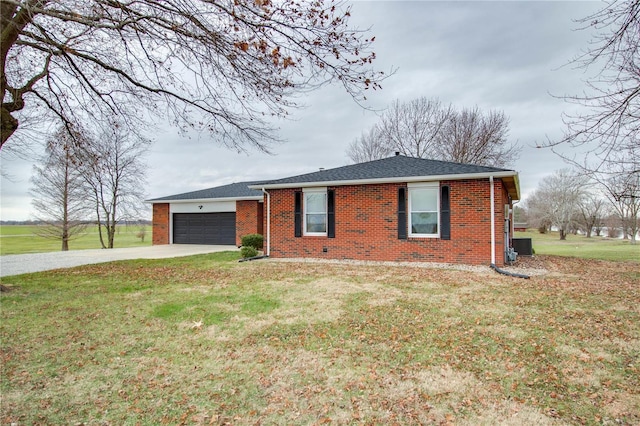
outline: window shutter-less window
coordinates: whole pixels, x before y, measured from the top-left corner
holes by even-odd
[[[335,190],[328,190],[327,193],[327,238],[335,238]]]
[[[451,240],[450,231],[450,187],[445,185],[441,187],[440,214],[440,229],[441,239],[446,240]]]
[[[398,190],[398,210],[397,214],[398,218],[398,239],[407,239],[407,213],[406,192],[406,188],[400,187]]]
[[[296,191],[295,194],[294,220],[295,232],[295,237],[302,237],[302,191]]]

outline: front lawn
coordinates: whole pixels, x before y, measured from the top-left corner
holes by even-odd
[[[637,263],[598,261],[538,256],[535,263],[550,273],[523,281],[494,273],[412,267],[260,261],[236,263],[237,252],[174,259],[118,262],[58,271],[3,278],[3,284],[13,289],[1,294],[0,329],[2,365],[0,424],[36,424],[149,425],[170,424],[525,424],[640,424],[640,276]]]

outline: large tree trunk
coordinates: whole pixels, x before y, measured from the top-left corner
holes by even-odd
[[[115,223],[112,221],[109,227],[108,232],[108,248],[112,249],[113,247],[114,249],[114,243],[116,228]]]
[[[65,177],[63,193],[63,216],[62,231],[61,240],[62,244],[61,251],[69,251],[68,239],[69,241],[69,229],[68,231],[69,222],[68,206],[69,200],[69,166],[68,168],[69,161],[65,165]],[[69,160],[68,153],[67,150],[66,159]]]
[[[63,225],[62,240],[62,245],[61,250],[64,251],[68,251],[69,249],[69,237],[67,228],[66,224]]]
[[[564,229],[560,229],[559,231],[560,235],[560,240],[566,240],[566,231]]]
[[[100,219],[98,216],[98,221],[97,221],[99,233],[99,237],[102,249],[106,249],[107,247],[104,242],[104,240],[102,230],[102,224]]]
[[[112,196],[111,212],[109,216],[108,237],[109,241],[108,242],[110,249],[114,248],[114,243],[116,228],[116,220],[117,198],[117,187],[116,187]]]
[[[19,123],[17,119],[13,117],[9,111],[5,108],[1,108],[0,113],[0,149],[13,133],[17,130]]]

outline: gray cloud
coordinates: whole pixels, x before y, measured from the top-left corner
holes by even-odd
[[[383,83],[383,90],[370,93],[368,106],[379,111],[396,99],[407,101],[421,96],[434,97],[458,107],[474,107],[502,110],[511,120],[510,138],[523,146],[522,158],[513,166],[520,174],[522,192],[526,196],[546,174],[566,166],[552,152],[534,148],[536,142],[559,136],[563,129],[560,115],[570,106],[549,94],[579,93],[584,88],[582,72],[564,64],[586,47],[591,35],[586,31],[576,31],[574,20],[587,15],[601,6],[598,2],[436,2],[359,1],[353,4],[352,23],[363,29],[370,27],[376,38],[377,69],[387,71],[395,66],[398,72]],[[292,119],[275,123],[286,143],[272,147],[275,156],[253,151],[239,154],[219,146],[206,135],[181,136],[176,130],[160,126],[148,135],[155,140],[147,161],[149,168],[148,196],[157,197],[244,180],[279,177],[348,164],[345,150],[349,143],[377,121],[376,111],[362,110],[338,85],[315,91],[302,99],[307,106],[293,112]],[[13,181],[2,178],[0,191],[2,196],[0,217],[5,220],[28,218],[30,199],[27,192],[31,166],[28,162],[5,159],[2,154],[2,171],[14,175]]]

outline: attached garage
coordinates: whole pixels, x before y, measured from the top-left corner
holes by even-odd
[[[173,242],[176,244],[199,244],[222,245],[234,245],[236,242],[236,212],[220,212],[218,213],[177,213],[173,214]]]
[[[153,244],[192,244],[215,245],[230,245],[239,246],[243,235],[263,232],[263,200],[264,196],[261,190],[252,190],[247,186],[258,182],[241,182],[212,188],[148,200],[153,206]]]

